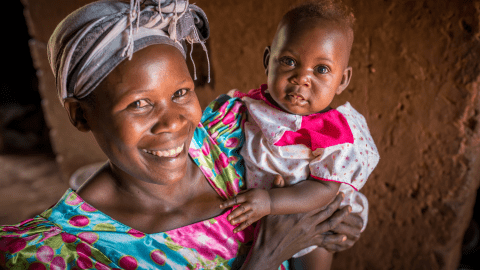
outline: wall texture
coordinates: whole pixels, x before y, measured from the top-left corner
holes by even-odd
[[[348,101],[366,117],[380,152],[381,160],[363,191],[369,199],[371,207],[369,224],[360,241],[352,249],[335,255],[334,269],[455,269],[459,260],[462,236],[470,219],[480,177],[480,128],[479,122],[480,98],[480,1],[388,0],[361,1],[345,0],[354,8],[357,22],[354,44],[350,64],[353,68],[353,79],[347,90],[335,100],[336,106]],[[262,64],[263,49],[270,43],[282,14],[300,0],[244,0],[240,1],[208,0],[196,0],[197,5],[204,9],[210,20],[212,34],[209,43],[214,83],[197,89],[203,107],[216,96],[233,88],[245,91],[266,82]],[[46,57],[45,45],[56,24],[73,9],[91,1],[85,0],[59,1],[49,0],[23,0],[32,38],[31,47],[40,79],[40,89],[47,121],[51,129],[52,144],[65,179],[79,166],[105,159],[89,135],[79,133],[69,124],[66,115],[56,99],[54,81]]]

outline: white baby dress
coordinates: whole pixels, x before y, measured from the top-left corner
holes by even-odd
[[[262,85],[260,89],[254,89],[247,94],[237,91],[228,93],[233,96],[242,98],[248,108],[248,117],[244,128],[246,140],[241,152],[245,160],[247,170],[246,179],[248,188],[254,188],[271,189],[274,178],[278,173],[283,177],[287,185],[292,185],[308,178],[312,178],[325,181],[334,181],[342,183],[338,189],[346,195],[341,205],[351,205],[352,212],[359,213],[364,221],[364,229],[367,223],[368,215],[368,201],[362,193],[358,192],[364,185],[368,177],[379,161],[379,154],[371,136],[364,117],[359,113],[348,103],[323,113],[318,113],[306,116],[290,114],[277,107],[268,101],[265,96],[266,85]],[[310,251],[303,251],[296,256],[302,256]]]

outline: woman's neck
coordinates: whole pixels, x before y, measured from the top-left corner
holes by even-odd
[[[219,207],[222,200],[210,185],[201,171],[193,161],[189,159],[185,176],[170,185],[161,185],[139,181],[126,181],[118,178],[110,166],[105,166],[76,192],[87,202],[97,209],[122,223],[145,233],[159,232],[180,227],[219,215],[223,212]]]

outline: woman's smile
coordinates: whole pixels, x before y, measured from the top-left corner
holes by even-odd
[[[182,151],[184,150],[184,145],[186,144],[182,144],[182,145],[175,148],[173,148],[166,150],[155,150],[141,149],[145,152],[152,155],[160,157],[175,157],[179,156]]]

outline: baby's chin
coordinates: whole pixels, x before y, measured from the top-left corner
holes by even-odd
[[[300,106],[288,104],[282,104],[282,106],[281,107],[287,112],[291,114],[300,115],[304,116],[316,113],[316,111],[313,111],[308,108],[307,108],[304,106]]]

